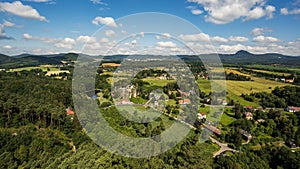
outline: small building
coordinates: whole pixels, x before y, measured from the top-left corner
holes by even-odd
[[[253,138],[251,134],[246,131],[241,129],[240,132],[245,138],[249,141]]]
[[[75,113],[74,112],[71,108],[67,108],[69,109],[66,109],[67,116],[71,116],[71,119],[70,117],[71,121],[73,121]]]
[[[73,110],[70,108],[66,109],[67,116],[68,115],[72,115],[73,116],[75,114]]]
[[[250,112],[245,112],[245,116],[247,120],[253,120],[253,114]]]
[[[248,111],[252,111],[253,110],[253,106],[246,106],[246,110]]]
[[[294,78],[290,79],[285,79],[285,82],[288,83],[294,83]]]
[[[163,74],[157,78],[161,79],[159,80],[167,80],[167,74]]]
[[[296,148],[297,147],[295,143],[290,140],[286,140],[288,141],[285,141],[285,143],[288,147],[292,148]]]
[[[198,114],[198,119],[201,120],[206,119],[206,114],[203,112]]]
[[[225,100],[223,100],[222,103],[222,105],[227,106],[228,104],[229,103]]]
[[[205,104],[206,103],[210,103],[211,99],[207,97],[205,98],[204,99]]]
[[[205,125],[205,129],[206,128],[214,133],[218,135],[221,135],[221,131],[217,128],[211,125]]]
[[[254,123],[259,124],[264,123],[266,121],[263,119],[259,119]]]
[[[298,112],[300,112],[300,107],[288,106],[286,110],[289,112],[293,113]]]
[[[121,104],[124,105],[131,105],[133,103],[128,100],[122,100]]]
[[[191,103],[190,100],[191,99],[182,99],[184,100],[180,100],[178,101],[180,105],[186,105]]]

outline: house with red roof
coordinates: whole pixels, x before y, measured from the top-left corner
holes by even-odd
[[[287,109],[287,111],[292,113],[299,112],[300,112],[300,107],[288,106]]]
[[[177,101],[179,102],[179,104],[183,105],[190,104],[191,103],[190,99],[185,99]]]
[[[71,108],[69,108],[67,109],[66,110],[67,115],[72,115],[73,116],[75,114],[74,111],[73,112]]]
[[[247,120],[252,120],[253,118],[253,114],[250,112],[245,112],[245,116]]]
[[[206,119],[206,113],[203,112],[198,114],[198,118],[199,120]]]

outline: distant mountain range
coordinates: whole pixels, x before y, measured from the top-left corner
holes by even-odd
[[[219,54],[221,61],[225,64],[238,64],[242,65],[257,64],[267,64],[265,65],[276,64],[290,66],[300,66],[300,56],[296,57],[297,56],[290,56],[279,54],[274,53],[260,54],[253,54],[243,50],[233,54]],[[41,55],[24,54],[13,56],[9,56],[0,54],[0,68],[12,68],[30,66],[34,66],[46,64],[53,64],[55,65],[60,64],[64,61],[75,61],[79,54],[73,53],[69,53],[65,54]],[[107,61],[113,61],[120,62],[129,55],[114,55],[112,56],[106,56],[103,58]],[[194,56],[184,55],[180,55],[178,56],[184,60],[198,60],[198,57]],[[205,57],[209,57],[209,53],[208,55],[201,55]]]

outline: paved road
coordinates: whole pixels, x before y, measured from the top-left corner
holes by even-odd
[[[215,157],[223,153],[224,152],[229,151],[234,152],[238,152],[238,151],[228,147],[228,144],[222,143],[215,139],[211,137],[209,138],[213,141],[211,142],[218,144],[220,146],[220,150],[214,153],[213,156],[214,157]]]

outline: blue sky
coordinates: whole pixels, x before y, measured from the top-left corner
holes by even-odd
[[[156,39],[135,36],[136,39],[131,39],[122,46],[123,50],[116,50],[116,53],[136,53],[136,46],[148,48],[148,51],[166,51],[165,49],[176,52],[186,54],[180,45],[173,40],[178,39],[195,48],[199,48],[200,53],[208,53],[216,51],[222,53],[234,53],[239,50],[247,50],[254,53],[266,53],[274,52],[297,56],[300,56],[300,0],[283,1],[279,0],[166,0],[47,0],[22,0],[18,1],[4,0],[0,0],[0,53],[11,55],[25,53],[42,54],[46,54],[66,52],[82,52],[82,45],[88,44],[90,50],[101,51],[108,48],[116,43],[116,37],[120,32],[134,34],[142,33],[127,30],[118,23],[118,18],[137,13],[148,12],[156,12],[165,13],[177,16],[190,22],[201,30],[201,33],[190,33],[187,31],[178,32],[177,28],[172,27],[167,30],[165,29],[161,33],[165,35],[160,36],[156,35]],[[97,37],[91,37],[100,27],[106,27],[107,33]],[[147,20],[141,20],[138,24],[150,25]],[[205,51],[201,45],[206,45]],[[156,21],[157,25],[163,24]],[[85,53],[89,53],[86,47]],[[150,40],[140,40],[143,38]],[[91,53],[98,54],[96,51]],[[197,43],[202,41],[206,43]],[[136,24],[132,21],[132,25]],[[117,26],[120,30],[116,30]]]

